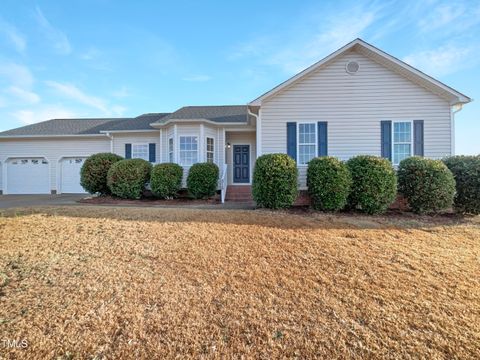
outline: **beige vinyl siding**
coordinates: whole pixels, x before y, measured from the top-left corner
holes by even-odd
[[[50,186],[51,190],[57,190],[57,186],[59,179],[58,163],[62,157],[86,157],[99,152],[110,152],[110,141],[106,136],[97,138],[66,138],[22,139],[4,139],[0,140],[0,161],[2,165],[2,174],[5,173],[5,160],[9,158],[22,157],[44,157],[49,161],[50,179]],[[3,176],[0,176],[0,189],[4,190],[3,187]]]
[[[355,51],[349,51],[331,63],[321,68],[262,103],[261,116],[262,153],[286,152],[286,122],[328,121],[328,154],[344,160],[359,154],[381,155],[380,136],[380,120],[398,121],[419,119],[424,120],[424,151],[426,157],[441,158],[451,153],[451,135],[450,106],[446,100]],[[352,76],[345,71],[345,65],[350,60],[357,61],[360,65],[359,72]],[[305,187],[306,167],[300,167],[300,186]]]
[[[156,162],[159,162],[160,151],[159,140],[159,133],[157,130],[156,132],[126,133],[118,134],[120,133],[113,134],[113,152],[118,155],[125,157],[125,144],[138,144],[143,143],[147,144],[154,143],[156,144]]]

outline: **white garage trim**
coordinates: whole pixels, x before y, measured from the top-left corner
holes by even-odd
[[[37,155],[29,155],[11,156],[4,159],[5,160],[1,163],[3,167],[2,170],[2,177],[3,194],[9,194],[8,187],[8,165],[11,160],[18,159],[43,159],[47,161],[48,165],[47,169],[48,171],[47,178],[48,184],[48,193],[52,192],[51,191],[51,181],[50,177],[51,169],[51,162],[49,158],[45,156],[36,154]]]
[[[82,164],[89,156],[83,155],[76,156],[72,156],[68,155],[70,156],[64,156],[60,157],[57,161],[57,172],[56,176],[57,190],[57,194],[61,194],[65,192],[62,185],[64,176],[63,171],[63,160],[68,159],[83,159],[83,160]],[[86,193],[85,189],[82,191],[78,193]],[[80,177],[79,180],[80,182]]]

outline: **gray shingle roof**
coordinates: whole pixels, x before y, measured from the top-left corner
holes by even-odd
[[[150,113],[148,114],[144,114],[134,118],[126,119],[115,124],[114,124],[106,130],[113,131],[118,131],[139,130],[148,130],[155,129],[149,125],[152,123],[154,123],[160,120],[170,113]]]
[[[149,130],[153,129],[150,124],[160,119],[168,113],[154,113],[141,115],[135,118],[101,118],[95,119],[91,118],[85,119],[54,119],[2,132],[0,132],[0,136],[46,136],[51,135],[55,136],[66,135],[91,135],[98,134],[102,131],[137,130]]]
[[[17,136],[50,136],[89,135],[99,134],[103,131],[125,131],[148,130],[155,129],[149,125],[155,123],[160,125],[170,120],[195,120],[204,119],[219,123],[248,123],[248,115],[247,106],[243,105],[231,105],[229,106],[193,106],[183,107],[173,113],[147,113],[134,118],[98,118],[76,119],[54,119],[2,132],[0,132],[0,137]]]
[[[55,119],[29,125],[22,127],[6,131],[0,133],[0,136],[24,136],[47,135],[84,135],[99,134],[100,131],[105,130],[126,119]]]
[[[236,123],[244,123],[248,122],[248,113],[246,105],[230,105],[226,106],[191,106],[183,107],[155,122],[161,124],[166,122],[169,120],[186,120],[191,119],[193,120],[204,119],[219,123],[227,123],[231,122]]]

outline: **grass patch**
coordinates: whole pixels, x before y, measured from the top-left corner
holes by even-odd
[[[312,212],[290,212],[81,207],[71,207],[22,210],[0,217],[0,330],[4,339],[28,339],[27,349],[1,349],[6,357],[33,358],[105,358],[224,357],[377,358],[476,358],[480,341],[480,229],[478,218],[465,219],[444,217],[429,218],[410,215],[395,216],[325,215]]]

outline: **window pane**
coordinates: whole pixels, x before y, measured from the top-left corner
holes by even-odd
[[[315,157],[315,145],[300,145],[299,148],[299,163],[302,164],[307,164],[309,161]]]
[[[147,161],[149,160],[149,148],[148,144],[133,144],[132,147],[132,158],[136,158],[143,159]]]
[[[406,158],[410,157],[411,151],[411,144],[395,144],[394,147],[394,164],[398,164],[403,160]]]
[[[411,142],[411,123],[409,122],[397,122],[399,123],[394,123],[394,142]]]
[[[180,136],[180,164],[188,166],[198,162],[198,152],[197,154],[198,146],[198,138],[195,136]]]

